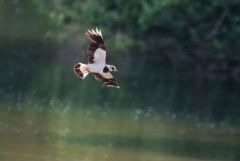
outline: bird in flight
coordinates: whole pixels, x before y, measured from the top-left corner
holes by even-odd
[[[120,88],[118,85],[116,80],[111,73],[112,72],[116,72],[118,71],[114,65],[112,65],[106,64],[106,47],[104,43],[103,38],[101,31],[97,28],[94,30],[88,30],[85,34],[86,36],[90,41],[89,45],[87,49],[88,59],[88,64],[79,63],[75,64],[73,69],[75,73],[80,79],[84,79],[90,73],[92,73],[95,79],[103,84],[103,86],[107,87],[111,87]]]

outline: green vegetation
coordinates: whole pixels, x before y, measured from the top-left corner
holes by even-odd
[[[139,0],[141,1],[131,0],[127,2],[120,0],[111,1],[101,0],[96,2],[93,0],[80,1],[74,0],[70,1],[66,0],[58,1],[58,8],[49,13],[55,15],[52,19],[58,18],[62,25],[67,26],[75,25],[79,26],[81,32],[90,27],[98,26],[103,28],[104,34],[109,42],[110,50],[118,53],[127,52],[133,57],[137,56],[141,63],[150,63],[149,70],[157,63],[161,63],[168,64],[176,70],[192,70],[202,76],[208,76],[208,74],[216,76],[223,75],[229,79],[239,79],[239,56],[238,48],[240,31],[239,28],[240,18],[238,12],[240,8],[238,0],[234,0],[230,1],[226,0],[199,1],[197,2],[189,0]],[[138,72],[143,71],[138,66]]]
[[[2,0],[0,5],[1,13],[0,38],[1,42],[0,47],[1,52],[0,67],[1,72],[0,79],[1,86],[0,97],[2,102],[27,102],[31,100],[48,104],[53,100],[68,104],[128,108],[146,108],[150,107],[162,112],[176,113],[184,117],[189,114],[211,121],[225,121],[239,123],[239,107],[240,103],[238,97],[240,89],[239,83],[239,56],[238,52],[239,36],[239,6],[237,0],[230,1],[224,0],[203,1],[175,0],[143,0],[137,1],[131,0],[127,3],[120,0],[111,1],[101,0],[96,2],[92,0],[78,1],[79,0],[41,1],[34,0],[26,2]],[[122,88],[117,91],[113,89],[104,89],[89,76],[85,81],[77,80],[72,71],[72,65],[79,61],[86,61],[86,53],[87,41],[83,33],[88,29],[96,26],[102,29],[109,53],[108,60],[119,68],[120,72],[116,75]],[[142,98],[148,98],[144,102]]]

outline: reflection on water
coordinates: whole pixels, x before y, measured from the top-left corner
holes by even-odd
[[[143,109],[147,107],[151,107],[154,109],[158,109],[159,111],[168,113],[174,117],[195,117],[198,121],[198,119],[205,120],[213,122],[218,122],[238,124],[240,123],[239,115],[240,113],[240,102],[239,98],[240,94],[240,85],[238,82],[221,80],[212,80],[204,78],[199,77],[197,73],[196,74],[178,71],[175,70],[171,71],[165,67],[163,70],[153,72],[152,70],[150,76],[148,76],[147,81],[138,81],[141,80],[146,80],[147,74],[142,77],[136,76],[130,77],[120,82],[127,82],[135,80],[135,85],[133,82],[129,88],[128,86],[127,92],[123,100],[128,100],[126,101],[121,101],[127,104],[131,104],[135,107],[136,104]]]
[[[206,124],[197,125],[184,120],[168,119],[160,115],[137,110],[115,110],[94,108],[77,109],[69,106],[65,107],[30,107],[25,106],[13,109],[9,107],[2,108],[0,115],[0,153],[1,161],[76,161],[113,161],[143,161],[147,160],[156,161],[185,161],[238,160],[239,141],[240,131],[237,127],[213,127]]]

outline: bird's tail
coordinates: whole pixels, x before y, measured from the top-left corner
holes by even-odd
[[[75,64],[73,69],[75,74],[80,78],[83,79],[89,74],[88,66],[86,64],[80,63],[76,63],[78,64]]]

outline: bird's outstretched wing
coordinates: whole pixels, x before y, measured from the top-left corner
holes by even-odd
[[[120,88],[118,85],[116,80],[110,72],[106,73],[93,73],[94,76],[96,80],[102,82],[105,87],[111,87]]]
[[[85,33],[87,37],[90,41],[90,43],[87,50],[88,54],[88,63],[91,64],[105,64],[106,56],[106,47],[105,47],[101,31],[96,28],[96,30],[89,30]]]

